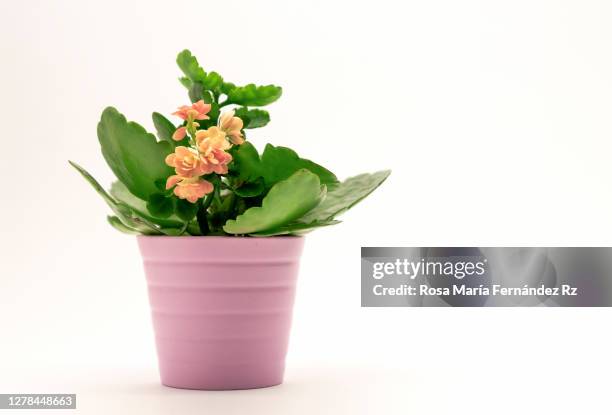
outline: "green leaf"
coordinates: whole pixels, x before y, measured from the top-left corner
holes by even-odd
[[[278,183],[270,190],[262,202],[262,206],[250,208],[233,220],[228,220],[223,228],[225,232],[232,234],[247,234],[269,230],[288,224],[299,218],[319,204],[327,189],[321,184],[318,176],[304,169],[298,171],[286,180]]]
[[[135,229],[129,227],[123,224],[120,219],[116,216],[107,216],[107,220],[110,225],[120,232],[132,235],[137,235],[142,234],[141,232]]]
[[[201,236],[203,235],[200,228],[198,222],[196,221],[198,220],[189,222],[186,232],[187,231],[190,235],[195,236]]]
[[[200,100],[204,100],[204,89],[202,84],[198,82],[194,82],[190,88],[189,87],[188,94],[190,99],[192,103],[194,103]]]
[[[195,56],[193,56],[189,50],[186,49],[179,53],[176,60],[177,64],[186,77],[193,82],[202,82],[202,80],[206,78],[206,72],[200,66]]]
[[[249,109],[244,107],[240,107],[235,110],[235,115],[243,120],[245,129],[250,129],[263,127],[269,123],[270,119],[269,113],[267,111],[258,109]]]
[[[108,107],[104,111],[98,125],[97,132],[103,155],[109,166],[119,180],[125,184],[131,193],[145,200],[152,194],[158,192],[155,184],[155,180],[164,179],[174,172],[164,161],[166,156],[173,151],[170,143],[166,141],[157,142],[154,135],[146,132],[144,128],[136,123],[127,121],[125,117],[114,108]]]
[[[187,225],[186,223],[182,228],[176,229],[178,228],[171,228],[167,229],[165,228],[161,229],[164,234],[168,236],[180,236],[186,233]]]
[[[258,151],[248,140],[239,146],[234,146],[231,150],[233,160],[230,166],[233,173],[242,181],[254,181],[263,176],[263,171]]]
[[[172,198],[168,197],[161,193],[157,193],[150,196],[146,205],[147,210],[153,215],[157,217],[163,218],[167,218],[171,216],[174,211],[174,203]]]
[[[178,199],[176,202],[175,211],[176,215],[183,220],[187,222],[191,221],[195,217],[199,207],[198,203],[192,203],[186,200]]]
[[[131,215],[131,209],[127,206],[123,204],[118,202],[110,196],[102,186],[83,168],[75,162],[69,161],[69,164],[77,170],[94,189],[104,200],[114,213],[119,217],[123,219],[128,219]],[[126,223],[127,226],[131,225],[131,223]],[[124,222],[129,222],[129,220]]]
[[[295,151],[289,148],[280,146],[276,147],[270,144],[267,144],[261,157],[261,164],[265,183],[268,188],[278,182],[287,178],[300,169],[306,169],[318,176],[322,184],[326,185],[330,190],[338,183],[338,179],[332,172],[321,166],[309,160],[300,158]]]
[[[266,145],[263,153],[260,159],[255,147],[248,141],[239,146],[232,152],[233,162],[231,166],[232,172],[235,175],[241,180],[251,182],[256,180],[257,178],[262,177],[266,188],[270,188],[275,184],[286,179],[300,169],[307,169],[318,176],[322,184],[326,185],[328,189],[332,189],[338,184],[338,180],[334,174],[323,167],[309,160],[300,158],[293,150],[285,147],[276,147],[270,144]]]
[[[328,192],[324,201],[298,221],[308,223],[315,221],[328,221],[343,213],[349,209],[369,195],[385,181],[391,173],[388,169],[371,174],[363,174],[349,178]]]
[[[172,137],[177,128],[174,124],[160,113],[155,112],[152,114],[152,118],[157,134],[158,138],[162,141],[170,143],[172,150],[178,146],[188,146],[189,140],[187,137],[179,141],[175,141]],[[165,178],[156,180],[157,182],[162,182],[165,187]],[[156,182],[157,187],[159,190],[159,187]]]
[[[165,193],[170,194],[172,193],[172,189],[168,190],[165,188],[166,184],[166,180],[162,179],[159,179],[154,182],[156,187],[159,191],[161,193]],[[112,188],[111,190],[111,195],[112,193]],[[118,183],[122,183],[120,182],[115,182]]]
[[[219,91],[223,83],[223,78],[218,73],[214,72],[207,73],[199,64],[196,57],[192,55],[189,50],[183,50],[177,57],[177,63],[179,67],[191,82],[189,83],[180,78],[181,82],[188,88],[192,87],[194,83],[200,83],[205,90]]]
[[[265,236],[288,235],[296,235],[294,236],[302,235],[320,227],[324,227],[334,225],[340,223],[340,221],[331,220],[329,221],[316,221],[309,223],[294,222],[287,225],[276,228],[267,231],[257,232],[250,235],[254,236]]]
[[[237,196],[246,197],[255,197],[260,195],[264,192],[265,188],[263,179],[261,177],[256,180],[252,182],[248,182],[239,187],[232,189]]]
[[[196,102],[202,100],[206,103],[213,103],[214,101],[211,92],[206,90],[203,84],[199,82],[193,82],[188,92],[191,102],[195,103]]]
[[[225,104],[236,104],[246,106],[264,106],[272,103],[279,99],[282,94],[282,88],[274,85],[258,86],[254,84],[250,84],[240,87],[235,87],[227,92],[228,99]]]
[[[232,83],[228,82],[223,82],[220,88],[221,92],[227,95],[232,89],[236,88],[236,85]]]
[[[193,83],[188,77],[181,77],[180,76],[179,81],[185,88],[190,89]]]
[[[214,91],[218,91],[222,85],[223,83],[223,79],[219,73],[213,71],[209,73],[208,73],[206,77],[202,82],[205,89]]]
[[[220,109],[218,104],[216,103],[212,103],[211,105],[211,109],[208,115],[210,118],[209,120],[205,120],[199,121],[201,125],[201,130],[205,125],[207,129],[210,125],[215,125],[216,121],[218,118],[220,114]],[[208,124],[205,123],[208,122]]]
[[[69,162],[85,179],[104,200],[111,209],[126,227],[133,229],[144,234],[158,234],[162,233],[154,224],[139,216],[128,206],[121,202],[115,201],[88,172],[76,163],[69,161]]]
[[[179,228],[184,225],[178,216],[173,215],[167,218],[162,218],[155,216],[147,210],[146,202],[132,194],[123,183],[116,181],[112,183],[110,190],[112,197],[128,206],[141,217],[142,217],[164,228]]]
[[[157,112],[152,112],[152,118],[159,140],[171,142],[174,146],[175,142],[172,137],[177,128],[174,124],[161,114]]]

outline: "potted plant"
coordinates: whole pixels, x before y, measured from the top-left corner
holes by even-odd
[[[340,223],[336,218],[375,190],[389,176],[389,171],[360,175],[340,182],[331,171],[309,160],[301,158],[291,149],[267,144],[261,155],[246,138],[246,130],[263,127],[270,121],[269,113],[259,108],[276,101],[283,91],[279,86],[235,85],[225,81],[217,72],[206,72],[186,49],[178,55],[177,62],[184,75],[179,81],[187,88],[191,104],[182,106],[173,114],[182,121],[177,125],[155,111],[152,116],[158,138],[111,107],[105,108],[97,128],[102,154],[117,178],[108,192],[87,172],[74,162],[70,162],[103,198],[113,212],[107,221],[119,231],[137,235],[148,285],[162,384],[172,387],[215,390],[255,388],[276,385],[282,382],[289,335],[296,280],[304,239],[302,235],[314,229]]]

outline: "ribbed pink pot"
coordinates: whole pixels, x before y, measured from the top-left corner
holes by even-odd
[[[267,387],[282,383],[289,338],[299,261],[304,242],[303,237],[280,237],[262,238],[240,237],[187,237],[139,236],[138,241],[144,264],[155,333],[161,380],[164,385],[180,388],[211,390],[245,389]]]

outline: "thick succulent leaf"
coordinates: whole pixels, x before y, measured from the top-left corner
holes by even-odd
[[[176,215],[172,215],[167,218],[162,218],[155,216],[150,212],[148,210],[146,206],[147,202],[130,193],[126,186],[122,182],[116,181],[111,184],[110,193],[112,197],[128,206],[140,216],[148,220],[165,228],[179,228],[184,225],[180,218]]]
[[[200,227],[196,219],[193,221],[189,222],[186,232],[190,235],[195,236],[201,236],[203,235],[201,231]]]
[[[204,100],[204,89],[203,85],[199,82],[192,82],[190,87],[188,89],[188,94],[190,99],[192,103],[194,103],[200,100]],[[211,101],[207,101],[208,104]],[[208,98],[210,96],[207,96],[207,100]]]
[[[258,236],[262,237],[266,236],[287,235],[296,235],[294,236],[302,235],[320,227],[324,227],[334,225],[340,223],[341,221],[332,220],[328,221],[315,221],[310,223],[294,222],[287,225],[276,228],[267,231],[257,232],[250,235],[253,236]]]
[[[188,146],[188,138],[178,141],[173,140],[172,136],[177,128],[174,124],[160,113],[154,112],[152,115],[152,119],[156,130],[157,136],[161,141],[165,141],[169,143],[172,149],[176,148],[178,146]],[[160,181],[165,183],[165,179]]]
[[[261,177],[256,180],[251,182],[247,182],[239,187],[232,189],[234,193],[239,196],[248,198],[249,197],[255,197],[260,195],[264,192],[265,188],[263,179]]]
[[[186,88],[189,89],[192,87],[193,83],[189,78],[184,76],[179,78],[179,82]]]
[[[197,212],[200,205],[195,203],[192,203],[186,200],[182,199],[177,199],[175,205],[175,212],[178,217],[187,222],[191,221],[195,217]]]
[[[110,225],[120,232],[132,235],[137,235],[142,234],[142,232],[124,225],[121,221],[117,216],[107,216],[107,220]]]
[[[162,228],[161,230],[165,235],[170,236],[180,236],[185,234],[187,226],[183,227],[179,229],[175,228]]]
[[[233,220],[228,220],[223,228],[225,232],[232,234],[248,234],[277,228],[290,223],[301,217],[320,203],[325,194],[325,187],[320,184],[319,177],[307,170],[303,169],[298,171],[286,180],[278,183],[270,190],[262,202],[262,206],[250,208]]]
[[[332,190],[328,192],[326,197],[323,202],[298,221],[305,223],[310,223],[314,221],[327,221],[332,219],[346,211],[365,198],[383,183],[391,173],[388,169],[371,174],[362,174],[348,179],[341,183]]]
[[[227,92],[228,99],[226,103],[229,104],[234,104],[246,106],[255,106],[255,107],[268,105],[279,99],[282,94],[282,88],[274,85],[258,86],[254,84],[250,84],[240,87],[235,87]]]
[[[166,141],[157,142],[154,135],[147,133],[145,129],[136,123],[127,121],[125,117],[114,108],[109,107],[104,110],[97,129],[98,136],[104,158],[118,179],[123,182],[134,195],[146,200],[152,194],[158,192],[154,181],[164,179],[173,173],[172,169],[165,164],[165,157],[173,151],[170,143]]]
[[[199,64],[196,57],[192,55],[189,50],[186,49],[179,53],[176,60],[177,64],[186,77],[193,82],[199,82],[206,77],[206,73],[202,67]]]
[[[295,151],[289,148],[267,144],[261,157],[262,174],[267,188],[280,181],[286,179],[300,169],[306,169],[318,176],[322,184],[326,185],[329,190],[333,189],[338,182],[337,178],[332,172],[321,166],[307,159],[300,158]]]
[[[149,212],[157,217],[164,218],[168,218],[174,213],[175,207],[173,198],[169,197],[162,193],[157,193],[150,196],[147,202],[146,207]]]
[[[189,83],[180,78],[181,82],[188,88],[192,87],[193,83],[200,83],[205,90],[216,90],[220,89],[223,83],[223,78],[218,73],[214,72],[207,73],[199,64],[196,57],[192,55],[189,50],[184,50],[179,53],[176,60],[179,67],[191,82]]]
[[[211,90],[215,91],[219,90],[223,83],[223,79],[219,73],[213,71],[208,73],[206,77],[202,82],[203,85],[206,90]]]
[[[270,188],[277,183],[288,178],[297,171],[301,169],[307,169],[319,177],[321,184],[326,185],[328,189],[332,189],[338,184],[338,180],[332,172],[317,164],[309,160],[300,158],[293,150],[285,147],[276,147],[270,144],[266,145],[263,153],[260,159],[255,147],[248,141],[237,147],[233,154],[234,162],[231,167],[234,174],[241,180],[251,182],[256,180],[261,177],[264,181],[265,187]]]
[[[211,109],[208,115],[210,118],[209,120],[205,120],[199,121],[201,127],[200,128],[202,129],[207,128],[213,125],[214,125],[220,114],[220,108],[218,104],[213,102],[211,105]]]
[[[214,102],[212,93],[206,89],[202,83],[198,82],[193,82],[190,88],[188,88],[188,93],[190,100],[194,103],[202,100],[206,103],[210,104]]]
[[[232,83],[228,82],[223,82],[220,88],[221,92],[227,95],[232,89],[236,88],[236,85]]]
[[[245,129],[249,129],[258,128],[262,127],[268,124],[270,120],[270,116],[268,112],[264,110],[256,109],[249,109],[244,107],[240,107],[235,110],[235,115],[243,120]]]
[[[198,101],[202,100],[206,103],[210,104],[214,102],[213,97],[211,92],[207,90],[203,84],[199,82],[192,82],[191,86],[188,89],[188,93],[190,100],[194,103]]]
[[[155,224],[140,216],[136,213],[127,205],[121,202],[117,201],[106,192],[102,187],[87,171],[77,164],[71,161],[69,162],[85,179],[104,200],[111,209],[126,227],[136,230],[141,233],[146,234],[159,234],[164,233],[159,230]]]
[[[152,112],[152,118],[159,140],[163,141],[167,141],[174,144],[174,139],[173,141],[172,136],[176,129],[175,125],[165,117],[161,114],[157,112]]]
[[[75,162],[69,161],[70,165],[76,169],[94,189],[104,200],[109,206],[117,216],[121,217],[129,215],[130,211],[129,207],[125,206],[113,199],[99,183],[86,170]]]
[[[232,173],[239,179],[243,181],[254,181],[263,176],[261,162],[257,149],[248,141],[238,146],[234,146],[231,150],[233,160],[230,166]]]

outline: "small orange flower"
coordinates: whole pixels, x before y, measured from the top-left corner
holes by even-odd
[[[169,189],[174,187],[174,194],[181,199],[185,199],[192,203],[196,203],[201,198],[210,193],[214,190],[214,186],[209,182],[199,177],[186,178],[178,175],[174,175],[167,178],[166,188]]]
[[[211,108],[211,104],[206,104],[203,100],[199,100],[199,101],[189,106],[184,105],[178,108],[178,110],[172,114],[186,120],[205,120],[210,118],[206,115],[210,112]]]
[[[220,150],[214,150],[206,156],[202,156],[202,160],[204,160],[207,164],[207,168],[212,172],[219,174],[228,174],[228,165],[232,160],[232,156],[228,153],[224,151]]]
[[[167,178],[166,184],[166,188],[167,190],[173,187],[178,184],[184,178],[178,175],[172,175]]]
[[[227,141],[226,137],[226,133],[217,127],[213,126],[205,130],[201,130],[196,132],[195,140],[199,150],[201,154],[207,154],[215,150],[226,150],[231,147],[231,143]]]
[[[244,143],[244,138],[241,131],[243,128],[243,121],[238,117],[234,116],[235,112],[233,110],[222,114],[219,120],[219,126],[222,131],[226,133],[230,140],[232,144],[238,145]]]
[[[218,127],[213,126],[206,130],[201,130],[196,133],[196,142],[201,159],[206,165],[209,172],[214,172],[218,174],[225,174],[228,172],[227,165],[232,159],[231,154],[224,152],[230,148],[231,148],[231,144],[227,141],[225,132],[221,131]]]
[[[195,150],[182,146],[177,146],[175,152],[167,156],[165,160],[166,164],[172,167],[174,167],[177,174],[183,177],[190,178],[199,176],[208,172],[205,164],[204,164]]]
[[[185,138],[185,137],[187,133],[187,128],[183,126],[184,127],[180,127],[176,130],[172,136],[172,139],[176,141],[180,141]]]

